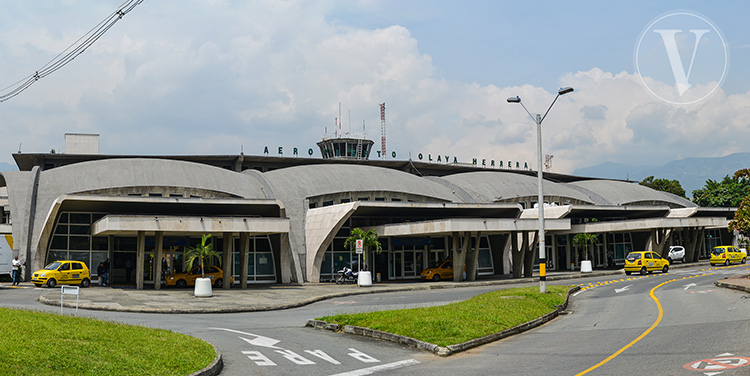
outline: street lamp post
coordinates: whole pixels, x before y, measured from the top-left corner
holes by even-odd
[[[546,258],[545,237],[544,214],[543,183],[543,171],[541,124],[558,98],[561,96],[574,91],[573,87],[564,87],[559,90],[557,95],[543,116],[539,114],[533,116],[523,104],[519,96],[508,98],[507,103],[516,103],[520,104],[536,124],[537,128],[538,174],[538,200],[537,204],[538,210],[538,221],[539,232],[538,230],[540,284],[540,293],[546,293]]]

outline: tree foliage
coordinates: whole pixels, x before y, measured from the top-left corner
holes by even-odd
[[[346,239],[344,245],[345,247],[349,248],[352,253],[356,250],[356,242],[359,238],[363,240],[363,248],[366,250],[373,246],[377,255],[382,251],[382,246],[378,239],[379,237],[378,233],[373,229],[366,231],[360,228],[355,228],[351,230],[351,236]],[[363,264],[366,263],[366,251],[363,254]]]
[[[734,219],[730,222],[728,227],[729,231],[737,231],[744,237],[750,237],[750,194],[746,194],[740,203],[738,208],[735,213]],[[736,172],[734,176],[735,179],[746,182],[750,181],[750,169],[743,169]]]
[[[686,198],[686,192],[681,186],[680,182],[677,180],[670,180],[662,178],[654,179],[654,176],[650,176],[643,179],[639,184],[653,189],[670,193],[674,194],[681,197]]]
[[[737,172],[734,177],[725,176],[721,182],[708,179],[703,188],[693,191],[693,202],[699,206],[704,207],[738,207],[745,197],[750,194],[750,176],[739,174],[744,169]]]
[[[589,244],[593,244],[598,242],[598,235],[589,233],[583,233],[579,234],[576,234],[573,239],[573,243],[577,246],[584,246],[584,254],[585,260],[588,260],[589,249]]]
[[[221,262],[220,254],[213,249],[213,243],[207,244],[206,243],[211,236],[210,234],[204,234],[202,237],[201,243],[193,247],[188,247],[185,256],[187,260],[188,271],[192,269],[193,263],[197,260],[199,260],[201,269],[202,277],[205,278],[204,265],[205,260],[212,257],[216,257],[219,261],[219,265]]]

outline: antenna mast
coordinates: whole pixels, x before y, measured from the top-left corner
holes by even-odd
[[[381,121],[381,158],[384,159],[386,158],[386,131],[385,108],[385,103],[380,103]]]

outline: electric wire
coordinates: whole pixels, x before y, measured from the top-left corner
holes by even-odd
[[[60,69],[72,61],[92,45],[113,26],[128,13],[144,0],[126,0],[116,10],[72,44],[43,66],[34,73],[21,79],[10,85],[0,90],[0,102],[4,102],[20,94],[40,79],[45,77]]]

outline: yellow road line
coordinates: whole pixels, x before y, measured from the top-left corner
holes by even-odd
[[[584,375],[593,370],[605,364],[616,357],[639,341],[652,331],[660,322],[663,316],[663,310],[661,305],[659,301],[654,294],[655,290],[662,286],[666,284],[678,280],[673,278],[672,280],[666,281],[652,288],[649,294],[652,299],[656,302],[658,309],[658,316],[655,322],[644,332],[638,337],[622,348],[613,354],[602,361],[591,367],[585,370],[580,373],[576,374],[576,376]]]

